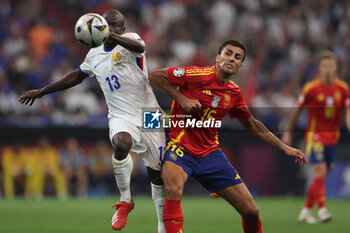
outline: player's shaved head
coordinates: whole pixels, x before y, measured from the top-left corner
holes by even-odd
[[[118,35],[122,35],[124,33],[125,29],[124,22],[125,24],[125,18],[122,13],[121,14],[118,10],[112,9],[108,10],[103,14],[103,16],[107,22],[108,23],[110,32],[112,32]],[[112,41],[114,45],[115,43],[115,41],[108,39],[106,43],[111,45]]]
[[[111,9],[104,12],[103,17],[108,21],[107,19],[113,19],[117,21],[119,21],[117,22],[124,26],[125,20],[125,19],[124,15],[117,10],[115,9]]]

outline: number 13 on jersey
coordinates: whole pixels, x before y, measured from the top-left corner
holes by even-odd
[[[117,76],[113,75],[111,77],[107,77],[106,80],[108,83],[111,91],[112,91],[116,90],[120,88],[120,82],[119,84]]]

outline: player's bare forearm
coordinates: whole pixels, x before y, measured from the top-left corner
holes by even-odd
[[[290,120],[289,119],[289,123],[286,131],[288,132],[292,132],[296,124],[298,118],[300,114],[303,109],[304,108],[298,107],[293,113],[293,114]]]
[[[292,132],[296,124],[296,122],[303,108],[299,107],[293,112],[293,115],[292,115],[286,130],[283,135],[282,138],[282,140],[285,144],[290,145],[292,144]]]
[[[144,44],[142,42],[135,39],[128,38],[121,35],[116,34],[112,32],[110,32],[109,37],[115,40],[118,44],[127,49],[133,52],[139,53],[143,53],[145,50],[146,49]]]
[[[31,105],[33,104],[36,98],[40,98],[45,95],[48,94],[59,91],[67,89],[76,85],[82,82],[86,77],[79,70],[75,70],[67,74],[61,79],[44,87],[40,89],[27,91],[26,93],[21,96],[20,96],[19,100],[22,104]]]
[[[76,70],[72,72],[67,74],[61,79],[42,88],[42,94],[44,95],[64,90],[70,88],[79,84],[86,78],[79,70]]]

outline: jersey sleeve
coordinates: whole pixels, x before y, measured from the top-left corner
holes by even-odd
[[[186,69],[188,68],[182,67],[172,67],[168,68],[168,78],[169,82],[173,85],[179,86],[183,86],[186,82],[187,80]]]
[[[145,46],[145,43],[140,36],[136,33],[126,33],[122,35],[124,37],[136,40],[142,43],[143,46]],[[141,53],[139,53],[128,50],[130,53],[136,57],[141,57],[145,55],[145,51]]]
[[[245,102],[241,91],[239,89],[238,95],[234,98],[231,100],[236,102],[235,103],[234,106],[230,109],[229,114],[231,118],[246,119],[250,118],[251,116],[251,114]]]
[[[94,77],[94,73],[92,71],[92,62],[90,50],[86,56],[84,61],[79,67],[79,72],[83,73],[84,75],[92,77],[93,75]]]
[[[308,102],[309,102],[310,94],[310,89],[306,83],[302,89],[302,90],[297,99],[297,105],[298,107],[302,107],[307,106]]]

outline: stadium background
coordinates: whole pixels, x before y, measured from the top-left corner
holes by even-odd
[[[18,147],[38,152],[36,163],[43,161],[45,156],[39,142],[43,137],[47,137],[55,149],[62,162],[68,141],[76,139],[73,148],[82,159],[76,165],[81,171],[79,180],[73,179],[72,194],[91,197],[98,197],[117,193],[110,160],[112,152],[108,139],[107,118],[107,108],[102,94],[95,79],[86,80],[80,85],[70,90],[45,96],[30,107],[19,104],[17,98],[27,90],[40,87],[58,79],[64,74],[78,67],[88,50],[75,41],[73,30],[75,22],[82,14],[90,12],[102,13],[111,7],[120,10],[126,17],[126,30],[139,33],[146,43],[148,67],[149,72],[160,67],[195,65],[204,66],[213,64],[219,46],[224,40],[233,38],[243,41],[247,47],[247,57],[242,70],[233,80],[242,88],[247,103],[254,115],[279,136],[286,126],[287,116],[291,114],[301,87],[305,82],[315,77],[317,70],[317,55],[320,49],[329,48],[339,57],[339,77],[349,84],[350,80],[349,63],[350,37],[350,1],[256,0],[205,1],[193,0],[156,0],[152,1],[102,0],[77,1],[69,0],[19,0],[15,1],[1,0],[0,8],[0,158],[4,158],[4,149]],[[298,167],[291,159],[245,132],[236,120],[224,119],[219,138],[223,149],[244,180],[253,194],[259,196],[279,195],[300,196],[304,195],[307,169]],[[350,197],[350,178],[349,145],[350,137],[343,124],[341,140],[338,147],[336,167],[327,180],[328,195],[332,197]],[[135,158],[135,170],[133,174],[132,192],[136,194],[150,194],[150,188],[146,180],[146,172],[140,160]],[[294,139],[294,145],[303,148],[303,130],[306,124],[306,114],[299,118]],[[207,194],[195,181],[189,181],[185,189],[187,195]],[[44,195],[53,195],[56,191],[52,179],[47,179],[44,191]],[[26,179],[17,179],[15,190],[16,195],[23,195]],[[169,109],[170,100],[155,90],[159,102],[164,109]],[[2,165],[0,176],[0,194],[4,196],[4,178]],[[81,190],[77,190],[77,183],[83,183]]]

